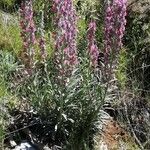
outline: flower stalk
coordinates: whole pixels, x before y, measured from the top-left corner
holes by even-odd
[[[88,54],[89,52],[91,66],[96,67],[97,67],[98,63],[98,58],[99,52],[98,48],[96,44],[95,34],[96,30],[96,25],[95,21],[92,21],[89,23],[87,36],[88,42]]]
[[[40,54],[41,60],[44,61],[45,61],[45,60],[47,56],[46,47],[45,39],[44,35],[45,37],[44,28],[44,13],[45,12],[41,11],[41,17],[40,30],[40,34],[41,36],[39,40]]]
[[[20,14],[20,19],[21,17],[20,22],[21,32],[21,36],[23,40],[23,50],[21,56],[23,60],[23,61],[25,64],[26,68],[32,68],[33,66],[34,49],[34,44],[36,43],[36,39],[35,34],[36,30],[33,18],[33,11],[32,0],[25,0],[27,1],[23,1],[21,5]]]
[[[72,0],[53,0],[53,10],[55,11],[56,15],[56,26],[57,30],[55,38],[55,51],[56,61],[58,69],[61,73],[66,75],[66,74],[70,75],[74,67],[78,62],[77,56],[77,52],[76,39],[77,35],[76,20],[77,20],[75,8],[74,9]]]
[[[105,21],[104,19],[105,24],[104,31],[105,29],[104,36],[104,45],[105,53],[108,57],[109,54],[113,54],[115,56],[122,46],[122,38],[124,34],[126,22],[125,16],[126,18],[126,8],[127,0],[114,0],[111,2],[108,0],[107,0],[106,4],[105,13]]]

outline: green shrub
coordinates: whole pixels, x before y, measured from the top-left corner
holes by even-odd
[[[15,0],[1,0],[0,3],[2,5],[7,6],[5,7],[10,7],[11,5],[11,8],[14,4]]]
[[[127,49],[127,60],[128,58],[127,70],[128,78],[132,80],[130,80],[131,85],[133,82],[134,87],[137,87],[137,89],[142,89],[146,91],[149,90],[149,86],[150,88],[148,81],[150,76],[149,72],[150,68],[149,66],[150,62],[149,60],[150,56],[149,50],[150,46],[150,28],[149,15],[149,11],[150,10],[146,9],[141,12],[140,8],[136,13],[133,9],[132,11],[132,6],[129,10],[130,15],[128,15],[127,20],[127,25],[125,38],[125,42]],[[144,5],[140,5],[143,6],[144,9]]]
[[[20,28],[16,25],[5,25],[5,26],[2,24],[0,24],[0,49],[4,51],[7,51],[12,52],[17,55],[19,54],[19,53],[22,49],[22,42],[20,36]]]
[[[8,121],[10,117],[9,116],[8,108],[12,108],[16,107],[16,98],[14,93],[13,96],[12,96],[10,92],[8,92],[8,88],[10,85],[10,80],[9,80],[11,72],[15,70],[16,70],[17,63],[16,65],[15,60],[15,59],[12,53],[0,50],[0,148],[3,149],[4,143],[4,137],[6,133],[6,127],[8,126],[9,122],[10,121]]]
[[[3,11],[13,12],[14,11],[16,6],[15,7],[16,2],[15,4],[16,0],[1,0],[0,3],[0,9],[5,10]]]
[[[127,82],[127,65],[128,61],[127,63],[128,58],[127,60],[127,54],[126,49],[122,49],[120,52],[118,60],[118,65],[117,69],[116,76],[119,82],[121,89],[125,89]]]

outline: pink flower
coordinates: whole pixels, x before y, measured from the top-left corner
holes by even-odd
[[[60,62],[66,66],[67,70],[70,69],[71,71],[73,67],[78,63],[77,56],[76,39],[77,35],[76,20],[77,20],[75,8],[74,9],[72,0],[53,0],[53,8],[55,8],[56,14],[56,23],[57,31],[55,39],[55,51],[56,57],[60,58],[64,58],[58,62]],[[63,55],[63,57],[57,56],[59,55]],[[65,47],[67,48],[64,48]]]
[[[90,59],[92,66],[96,67],[97,65],[97,63],[99,52],[98,48],[96,44],[95,33],[96,29],[96,25],[95,21],[91,21],[89,24],[88,33],[87,32],[88,46],[88,51],[90,58]]]
[[[34,48],[33,47],[36,41],[35,33],[36,29],[34,24],[33,15],[32,4],[32,0],[28,0],[23,2],[22,1],[20,12],[20,18],[21,18],[20,22],[20,26],[22,30],[21,35],[21,36],[23,40],[24,49],[23,53],[24,52],[28,55],[28,59],[29,59],[31,63],[29,67],[31,67],[31,66],[33,63]]]
[[[105,52],[107,56],[109,52],[110,54],[110,51],[114,51],[112,52],[115,53],[121,48],[122,44],[122,38],[124,34],[126,22],[125,15],[126,17],[126,8],[127,0],[113,0],[112,2],[108,1],[107,2],[106,6],[105,19],[105,38],[104,40]]]

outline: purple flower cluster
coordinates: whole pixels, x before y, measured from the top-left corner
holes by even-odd
[[[107,1],[105,15],[105,38],[104,42],[105,48],[105,53],[108,54],[111,52],[112,49],[113,53],[117,52],[122,46],[122,38],[124,34],[126,22],[125,15],[126,17],[126,6],[127,0],[114,0],[111,2],[108,0]]]
[[[88,42],[88,48],[91,62],[92,66],[96,67],[97,66],[99,51],[97,45],[95,44],[96,40],[95,39],[96,25],[95,21],[91,21],[89,24],[87,36]]]
[[[28,56],[28,60],[29,62],[27,63],[31,63],[27,66],[30,67],[33,63],[34,49],[33,47],[36,41],[35,34],[36,29],[35,26],[33,18],[32,1],[33,0],[27,0],[23,2],[22,1],[20,12],[20,18],[21,16],[20,25],[22,30],[21,34],[22,40],[23,38],[23,43],[24,47],[23,54],[24,52],[27,58]]]
[[[76,20],[77,20],[76,13],[75,9],[74,9],[72,0],[53,0],[54,4],[53,6],[53,10],[55,10],[56,14],[56,25],[58,30],[56,34],[56,44],[55,42],[56,54],[58,51],[58,55],[63,54],[63,58],[62,63],[67,66],[71,67],[71,68],[78,63],[77,56],[76,39],[77,35]],[[62,58],[61,56],[58,57],[60,57]],[[61,61],[60,59],[59,61]]]

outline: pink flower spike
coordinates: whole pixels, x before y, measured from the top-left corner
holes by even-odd
[[[110,53],[111,49],[114,53],[116,53],[118,52],[122,45],[122,38],[124,34],[126,22],[125,16],[126,18],[126,10],[127,0],[112,0],[112,2],[107,1],[106,5],[105,18],[105,30],[104,34],[105,38],[104,39],[104,45],[105,53]]]
[[[33,17],[32,0],[25,0],[27,1],[23,1],[21,5],[20,14],[20,26],[22,30],[21,35],[21,36],[23,40],[24,51],[23,52],[27,54],[29,58],[28,59],[30,62],[30,66],[28,66],[29,68],[33,64],[34,48],[33,48],[36,41],[36,39],[35,35],[36,29],[34,23]]]
[[[66,71],[67,73],[67,70],[71,70],[68,72],[72,72],[71,71],[77,63],[77,47],[76,44],[77,30],[76,25],[77,27],[77,21],[76,12],[73,6],[73,1],[71,0],[53,0],[53,7],[55,8],[56,16],[56,23],[57,31],[55,39],[55,53],[63,56],[58,58],[62,58],[60,61],[63,65],[64,63],[63,67],[67,68]],[[74,57],[71,60],[70,55]],[[60,70],[58,64],[58,70]],[[58,56],[59,55],[55,56],[58,57]],[[65,46],[65,50],[64,48]],[[76,59],[74,59],[75,57]]]
[[[97,65],[97,63],[99,52],[97,45],[95,44],[96,42],[95,35],[96,29],[96,25],[95,21],[91,21],[89,24],[88,33],[87,32],[88,46],[88,52],[90,57],[91,65],[94,67],[98,66]]]

